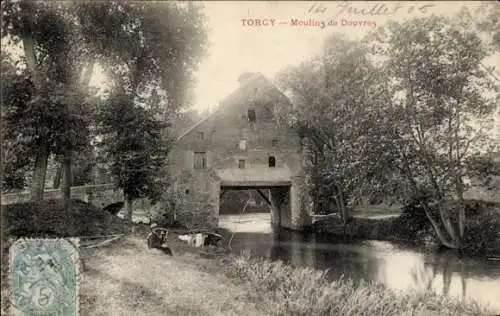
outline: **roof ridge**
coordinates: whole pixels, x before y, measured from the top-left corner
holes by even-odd
[[[289,98],[270,80],[266,76],[259,72],[257,72],[255,77],[253,78],[242,86],[240,86],[227,96],[220,102],[218,107],[205,117],[193,125],[184,132],[178,137],[177,136],[176,142],[180,141],[184,137],[191,132],[200,125],[212,117],[220,110],[222,105],[223,105],[241,90],[245,86],[250,84],[251,82],[260,78],[264,78],[268,84],[269,84],[280,93],[282,97],[284,97],[289,100]]]

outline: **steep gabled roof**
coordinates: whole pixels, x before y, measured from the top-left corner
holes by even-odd
[[[199,126],[206,121],[215,114],[215,111],[211,113],[204,118],[199,121],[189,128],[184,132],[177,138],[177,141],[179,141],[188,134]]]
[[[250,74],[246,73],[240,76],[239,81],[242,81],[244,76],[245,82],[243,86],[241,86],[234,91],[222,101],[217,109],[195,124],[189,128],[178,137],[176,141],[179,141],[199,126],[215,115],[220,110],[225,107],[224,106],[238,95],[244,87],[259,79],[264,79],[273,89],[279,93],[282,97],[290,102],[289,98],[287,97],[263,75],[261,73],[257,73],[251,74],[251,79],[245,79],[250,77]]]

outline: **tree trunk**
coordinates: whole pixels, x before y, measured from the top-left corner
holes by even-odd
[[[466,217],[465,212],[465,203],[463,195],[463,184],[462,180],[460,176],[458,176],[457,179],[457,192],[459,204],[459,216],[458,220],[459,226],[459,235],[460,243],[462,243],[464,237],[465,225],[465,221]]]
[[[444,226],[446,231],[451,238],[451,241],[454,245],[453,249],[454,248],[458,248],[459,246],[459,237],[458,237],[451,221],[449,211],[444,204],[444,203],[440,202],[438,206],[439,208],[439,212]]]
[[[125,205],[124,220],[128,221],[132,221],[133,207],[132,209],[133,200],[130,195],[126,195],[125,198]]]
[[[334,191],[335,200],[338,212],[340,212],[341,217],[344,225],[347,224],[348,220],[348,211],[345,204],[344,198],[343,191],[339,186],[335,185],[333,185]]]
[[[44,141],[40,146],[36,156],[31,188],[32,194],[32,201],[38,201],[43,200],[44,194],[46,173],[49,155],[47,146]]]
[[[49,154],[48,146],[44,138],[45,137],[43,129],[40,136],[42,140],[40,141],[38,151],[36,155],[31,189],[32,193],[32,200],[36,201],[43,200],[45,185],[45,180]],[[39,73],[38,75],[37,62],[33,38],[29,35],[33,30],[33,24],[32,26],[33,16],[32,9],[29,4],[25,8],[26,14],[25,18],[29,29],[25,30],[27,35],[22,36],[22,40],[24,52],[28,69],[30,70],[35,88],[38,90],[41,88],[41,83]],[[27,3],[22,2],[20,5],[24,7]]]
[[[70,211],[71,203],[71,188],[73,180],[72,178],[71,161],[71,153],[66,153],[64,159],[64,184],[63,189],[64,207],[66,212]]]
[[[343,190],[339,188],[338,193],[339,198],[339,202],[341,209],[340,209],[342,217],[343,223],[344,225],[347,224],[348,220],[348,211],[344,201]]]
[[[54,178],[53,187],[54,189],[58,189],[60,186],[61,181],[63,174],[63,165],[59,166],[58,167]]]
[[[428,206],[424,203],[423,202],[423,207],[425,211],[426,215],[434,229],[436,233],[441,244],[449,248],[456,249],[458,246],[451,241],[447,239],[440,227],[437,221],[433,218],[430,210]]]

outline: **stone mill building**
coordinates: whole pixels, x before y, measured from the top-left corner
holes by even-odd
[[[289,99],[261,74],[247,73],[239,77],[239,88],[222,102],[216,110],[182,134],[172,149],[169,156],[170,174],[175,178],[174,189],[180,197],[176,208],[176,219],[189,227],[197,226],[212,227],[218,226],[219,209],[221,197],[229,190],[254,190],[268,203],[273,224],[292,229],[299,229],[310,223],[311,205],[306,184],[300,139],[294,131],[279,123],[275,114],[276,109],[290,105]]]

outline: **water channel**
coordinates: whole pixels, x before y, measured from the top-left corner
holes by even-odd
[[[235,233],[230,247],[237,253],[246,248],[255,255],[273,260],[279,260],[298,266],[307,266],[319,269],[329,269],[329,275],[332,279],[349,278],[357,282],[363,280],[383,283],[388,288],[396,290],[408,290],[425,291],[431,289],[438,293],[465,299],[473,299],[490,306],[495,312],[500,314],[500,258],[460,257],[452,252],[436,253],[413,247],[380,241],[359,241],[349,242],[334,240],[330,237],[280,230],[274,231],[270,223],[270,214],[254,213],[241,215],[220,215],[220,226]]]

